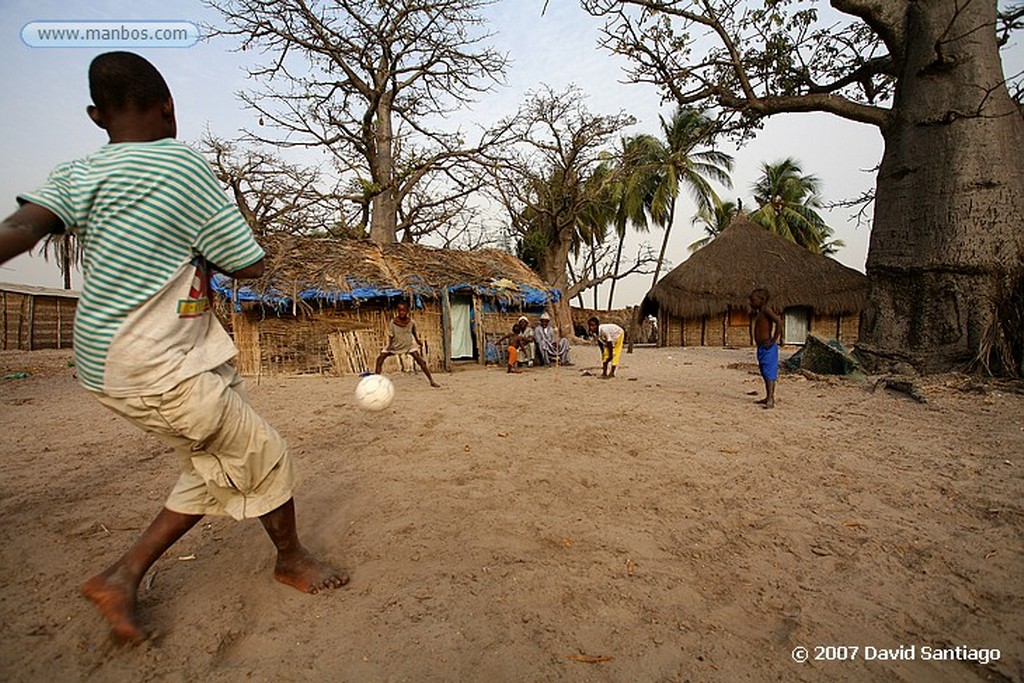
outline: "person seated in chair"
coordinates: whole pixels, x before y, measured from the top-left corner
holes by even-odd
[[[559,337],[550,322],[550,316],[545,312],[540,317],[538,325],[533,332],[537,356],[540,363],[544,365],[556,364],[563,365],[571,365],[569,358],[570,345],[568,339]]]
[[[534,333],[530,326],[529,320],[527,316],[523,315],[518,318],[517,323],[520,328],[519,334],[521,338],[521,343],[519,355],[519,363],[529,366],[536,364],[536,349],[534,341]]]

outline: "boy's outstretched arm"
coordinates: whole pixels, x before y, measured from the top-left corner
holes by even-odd
[[[254,279],[263,275],[265,268],[265,259],[262,259],[242,269],[229,273],[230,276],[236,279]]]
[[[36,204],[26,203],[0,223],[0,264],[30,250],[43,238],[49,234],[55,234],[63,232],[64,226],[62,222],[54,213]]]
[[[212,263],[210,264],[213,268],[227,276],[236,279],[254,279],[263,275],[265,268],[265,257],[250,265],[235,271],[228,271]]]

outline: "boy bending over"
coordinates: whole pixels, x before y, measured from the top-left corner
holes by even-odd
[[[588,330],[590,335],[595,335],[602,355],[602,379],[611,379],[615,377],[616,368],[619,364],[625,336],[625,331],[621,326],[611,323],[601,324],[599,318],[591,317],[588,321]]]

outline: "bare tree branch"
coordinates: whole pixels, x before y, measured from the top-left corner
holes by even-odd
[[[608,49],[627,57],[633,64],[626,76],[632,81],[656,84],[681,106],[718,107],[724,130],[745,136],[764,117],[783,112],[825,112],[879,127],[886,125],[890,111],[882,105],[890,100],[896,67],[878,34],[859,24],[822,26],[815,7],[791,3],[748,3],[738,0],[581,0],[588,12],[605,19],[602,44]],[[851,11],[860,12],[881,26],[897,20],[890,7],[872,9],[873,4],[887,5],[903,3],[863,3],[838,0]],[[896,42],[899,38],[899,26],[894,26],[886,35]]]
[[[396,241],[400,230],[408,235],[429,233],[427,225],[408,225],[409,217],[435,215],[412,205],[427,194],[416,189],[422,183],[455,185],[446,192],[456,206],[473,185],[459,186],[465,176],[452,169],[502,141],[500,129],[480,132],[475,143],[466,144],[464,131],[446,131],[436,123],[502,82],[508,58],[485,45],[492,35],[484,29],[480,11],[496,0],[431,0],[411,4],[402,0],[380,0],[370,3],[359,0],[209,0],[209,5],[221,13],[226,25],[209,28],[213,34],[238,39],[243,50],[256,50],[271,59],[249,71],[262,87],[241,97],[274,132],[248,131],[251,139],[268,145],[324,148],[331,155],[337,172],[356,192],[356,204],[371,237],[383,242]],[[406,216],[406,223],[399,226],[399,214]]]
[[[609,244],[603,252],[597,251],[587,258],[596,257],[600,274],[593,277],[574,280],[570,285],[565,295],[565,299],[571,299],[605,282],[622,280],[634,274],[640,274],[644,275],[653,273],[653,268],[657,261],[657,255],[649,245],[645,244],[639,248],[632,263],[626,269],[619,268],[619,273],[615,271],[614,259],[612,257],[613,246]]]

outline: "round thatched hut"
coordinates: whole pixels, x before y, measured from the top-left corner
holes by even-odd
[[[765,287],[770,293],[769,304],[785,321],[783,343],[802,344],[809,333],[851,344],[856,342],[859,331],[859,317],[866,300],[868,281],[866,276],[827,257],[815,254],[780,236],[771,233],[739,215],[718,237],[692,255],[658,282],[646,295],[640,307],[641,316],[657,316],[660,346],[749,346],[753,344],[750,332],[748,296],[755,287]]]

